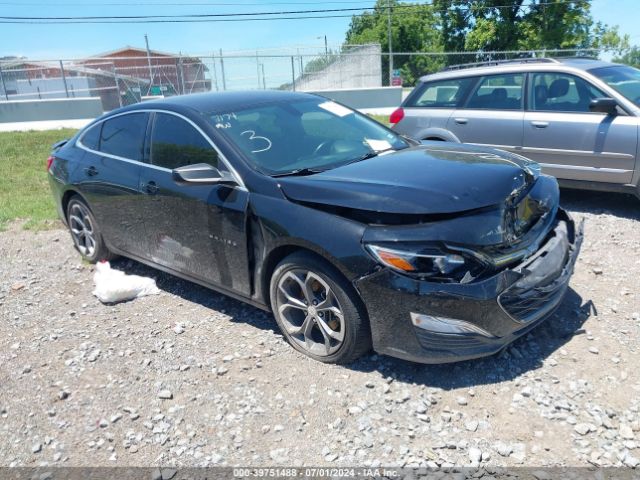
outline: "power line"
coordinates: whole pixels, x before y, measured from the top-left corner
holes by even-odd
[[[266,12],[242,12],[219,14],[146,15],[132,16],[93,16],[37,17],[15,16],[0,16],[0,23],[7,24],[66,24],[129,23],[189,23],[212,22],[285,20],[335,18],[346,18],[354,15],[306,15],[310,14],[346,12],[361,12],[365,13],[372,10],[382,11],[402,9],[410,9],[432,5],[432,3],[389,6],[306,10]],[[573,3],[573,0],[557,0],[530,4],[526,6],[521,6],[517,9],[529,8],[533,6],[556,5]],[[468,4],[463,7],[468,10],[477,9],[513,8],[513,5],[503,5],[483,6]],[[413,12],[396,12],[392,15],[413,15]],[[432,12],[445,12],[450,9],[432,10]],[[225,18],[220,17],[246,17],[241,19]],[[259,16],[266,16],[272,18],[252,18]],[[281,16],[283,15],[296,15],[295,17]]]
[[[205,6],[235,6],[239,7],[248,6],[264,6],[264,3],[217,2],[186,2],[182,3],[168,2],[107,2],[103,3],[92,4],[82,3],[56,3],[56,7],[63,6],[99,7],[110,6]],[[51,3],[41,2],[0,2],[0,6],[12,6],[16,7],[25,6],[51,6]],[[321,2],[324,4],[371,4],[373,0],[334,0]],[[269,5],[318,5],[317,1],[303,2],[269,2]]]

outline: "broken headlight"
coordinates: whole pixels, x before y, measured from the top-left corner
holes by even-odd
[[[375,244],[370,244],[365,247],[379,263],[396,271],[418,278],[434,281],[467,283],[473,280],[485,270],[486,266],[476,258],[463,252],[448,251],[440,248],[421,245],[396,245],[390,246]]]

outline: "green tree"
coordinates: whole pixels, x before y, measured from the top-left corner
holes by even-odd
[[[393,52],[435,52],[442,51],[441,33],[438,27],[438,19],[431,5],[406,3],[395,0],[377,0],[373,11],[353,17],[346,35],[346,44],[379,43],[382,47],[383,52],[387,52],[389,43],[388,28],[388,11],[391,6],[391,37]],[[441,57],[402,55],[394,55],[394,69],[400,69],[405,84],[413,85],[419,76],[439,69],[444,65]],[[389,66],[387,55],[382,55],[382,81],[384,86],[389,84],[388,70]]]
[[[613,59],[614,62],[620,63],[632,66],[640,69],[640,47],[636,46],[630,48],[627,52]]]

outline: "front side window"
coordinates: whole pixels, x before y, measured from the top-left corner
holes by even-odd
[[[99,148],[101,152],[132,160],[142,161],[143,157],[143,146],[147,125],[148,113],[141,112],[122,115],[111,118],[103,122],[100,139]]]
[[[629,66],[617,65],[616,66],[606,67],[590,70],[590,73],[604,81],[608,86],[614,89],[638,106],[640,106],[640,70]]]
[[[444,108],[455,108],[464,98],[467,91],[474,82],[476,78],[460,78],[456,79],[452,79],[437,81],[426,83],[421,87],[421,91],[414,97],[410,98],[406,106],[411,107]]]
[[[536,111],[577,112],[586,113],[590,112],[590,103],[594,98],[607,97],[604,93],[580,77],[563,73],[533,73],[532,79],[529,105],[531,110]]]
[[[218,153],[203,136],[202,134],[186,121],[174,115],[156,113],[151,138],[151,163],[158,166],[171,169],[193,164],[206,163],[218,169]]]
[[[409,144],[397,134],[365,116],[332,101],[321,99],[274,102],[236,110],[210,113],[209,119],[214,128],[236,146],[255,169],[269,175],[290,174],[294,172],[326,170],[385,152],[406,148]]]
[[[475,90],[467,102],[465,108],[474,109],[501,110],[522,110],[523,96],[524,74],[517,73],[515,74],[509,74],[495,75],[482,77]]]

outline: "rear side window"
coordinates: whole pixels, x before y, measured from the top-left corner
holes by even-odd
[[[200,132],[187,122],[180,118],[170,114],[156,113],[151,142],[151,158],[152,164],[169,169],[173,169],[183,166],[201,163],[206,163],[218,168],[218,153],[203,136]]]
[[[99,151],[132,160],[142,161],[143,157],[143,147],[148,117],[148,113],[133,113],[119,116],[106,120],[103,124],[100,139]]]
[[[523,96],[524,74],[502,74],[482,77],[474,92],[468,100],[465,108],[472,109],[507,110],[519,110],[523,108]]]
[[[424,83],[417,94],[408,100],[407,107],[448,108],[455,108],[465,97],[468,90],[474,82],[476,78],[458,78]]]
[[[95,151],[99,150],[99,145],[102,123],[99,123],[86,131],[81,138],[81,143],[86,147]]]

